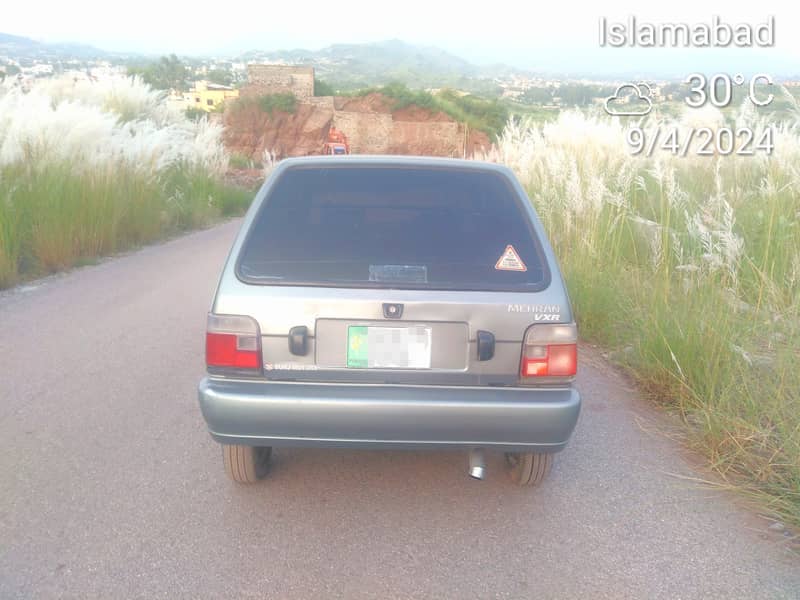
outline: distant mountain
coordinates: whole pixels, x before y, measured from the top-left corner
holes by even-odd
[[[105,59],[121,56],[119,54],[105,51],[91,46],[73,43],[45,43],[28,38],[4,33],[0,33],[0,56],[6,56],[21,60],[63,60],[76,59],[80,60]]]
[[[0,32],[0,46],[11,45],[15,44],[21,46],[32,44],[38,44],[31,39],[23,37],[7,34]]]
[[[476,91],[494,87],[490,79],[501,72],[510,72],[512,68],[505,65],[494,65],[490,67],[479,67],[461,58],[436,47],[414,45],[396,39],[381,42],[360,44],[335,44],[316,51],[302,49],[270,51],[250,51],[239,56],[238,60],[245,62],[249,61],[313,65],[318,77],[343,89],[385,84],[394,81],[402,81],[413,87],[453,87]]]
[[[439,48],[431,46],[418,46],[394,39],[381,42],[358,44],[335,44],[316,51],[300,49],[267,51],[255,50],[244,53],[233,59],[238,62],[257,62],[313,65],[318,77],[341,90],[347,90],[382,85],[398,80],[413,88],[436,88],[449,87],[479,93],[496,94],[499,89],[493,80],[497,77],[523,72],[507,65],[478,66]],[[30,64],[36,61],[57,62],[71,60],[85,61],[106,60],[121,64],[154,60],[157,58],[140,54],[107,51],[83,44],[41,42],[25,37],[0,32],[0,58],[7,57]],[[191,64],[201,64],[204,59],[181,56],[182,60]]]

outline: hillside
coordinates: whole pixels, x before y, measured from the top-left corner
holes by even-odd
[[[347,134],[354,154],[400,154],[461,157],[488,150],[492,143],[486,133],[468,127],[442,112],[412,105],[396,108],[396,100],[374,91],[366,96],[319,99],[314,103],[299,103],[290,111],[265,111],[252,97],[237,101],[224,114],[224,141],[228,150],[234,154],[254,161],[260,161],[267,150],[278,158],[318,154],[332,126]]]
[[[234,56],[196,57],[180,56],[186,63],[195,66],[225,58],[242,64],[247,62],[309,65],[314,67],[318,78],[334,86],[337,90],[346,92],[400,81],[413,88],[453,88],[483,95],[495,96],[500,90],[494,81],[496,77],[522,72],[507,65],[499,64],[479,66],[435,46],[418,46],[394,39],[380,42],[357,44],[336,44],[317,50],[298,49],[266,51],[257,49]],[[72,59],[84,61],[107,60],[117,64],[129,64],[132,59],[138,63],[156,60],[145,53],[110,51],[83,44],[42,42],[26,37],[0,32],[0,56],[10,57],[23,63],[64,61]]]
[[[96,59],[107,58],[115,54],[90,46],[73,43],[49,43],[41,42],[25,37],[0,32],[0,56],[11,56],[17,59],[36,59],[40,60],[51,59]]]
[[[411,45],[400,40],[390,40],[382,42],[359,44],[335,44],[316,51],[302,49],[270,51],[248,51],[237,58],[244,63],[250,61],[314,65],[317,77],[331,83],[341,90],[349,90],[398,81],[402,81],[413,87],[428,88],[451,87],[476,92],[491,92],[495,87],[487,68],[478,66],[436,47]],[[503,65],[493,65],[490,70],[494,74],[511,68]]]

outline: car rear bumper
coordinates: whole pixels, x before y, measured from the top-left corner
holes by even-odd
[[[530,451],[557,452],[565,446],[576,424],[581,404],[579,393],[573,388],[514,388],[328,384],[234,380],[204,378],[198,388],[199,403],[212,437],[220,443],[274,446],[326,446],[399,448],[450,447],[488,447],[510,451]]]

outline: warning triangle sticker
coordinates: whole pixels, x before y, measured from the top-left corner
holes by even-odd
[[[518,271],[523,272],[527,271],[527,267],[521,259],[512,245],[507,245],[505,250],[495,265],[495,270],[501,270]]]

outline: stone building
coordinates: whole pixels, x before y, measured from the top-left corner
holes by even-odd
[[[248,93],[265,94],[284,93],[288,92],[294,94],[299,101],[306,101],[314,96],[314,70],[312,66],[249,64],[248,68]]]

